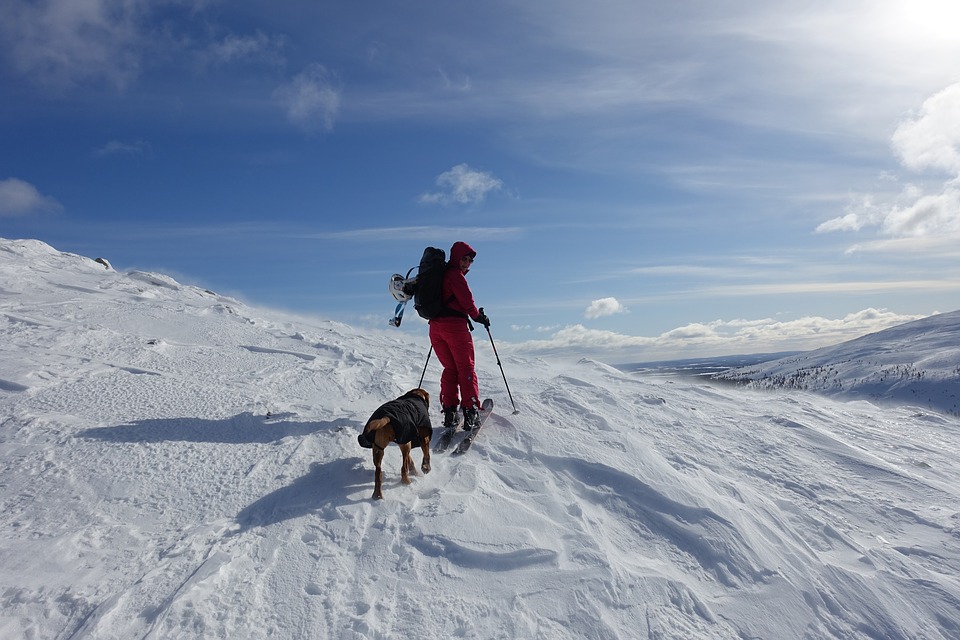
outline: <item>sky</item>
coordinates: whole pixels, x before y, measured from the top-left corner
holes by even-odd
[[[744,1],[662,3],[645,1],[328,2],[0,0],[0,237],[39,239],[62,251],[108,259],[116,269],[157,271],[259,305],[341,321],[361,329],[386,327],[396,305],[386,289],[390,275],[415,267],[424,248],[468,241],[479,253],[468,279],[500,346],[520,352],[592,357],[611,363],[807,349],[829,345],[923,316],[960,309],[960,65],[960,6],[947,0],[782,2],[768,8]],[[426,325],[409,309],[397,333],[426,334]]]

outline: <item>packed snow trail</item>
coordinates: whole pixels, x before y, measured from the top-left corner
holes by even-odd
[[[563,362],[501,356],[522,414],[492,416],[467,456],[435,455],[431,473],[400,484],[398,449],[386,450],[383,501],[370,501],[374,464],[355,436],[374,408],[408,390],[420,377],[426,341],[404,342],[388,331],[362,334],[342,324],[260,310],[156,274],[120,273],[31,241],[0,241],[0,637],[97,639],[160,638],[342,638],[451,637],[478,638],[954,638],[960,635],[960,461],[960,425],[956,418],[920,410],[839,402],[798,392],[750,392],[691,381],[640,379],[593,361]],[[477,345],[483,393],[509,407],[494,358]],[[436,388],[439,369],[429,368],[426,385]]]

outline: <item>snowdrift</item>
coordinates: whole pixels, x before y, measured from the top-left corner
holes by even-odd
[[[956,418],[916,408],[840,402],[794,390],[765,392],[632,376],[596,362],[519,359],[497,343],[520,415],[494,414],[466,456],[435,455],[431,474],[400,485],[398,450],[387,449],[383,501],[372,502],[373,463],[355,436],[372,409],[417,384],[428,345],[387,331],[362,334],[342,324],[254,308],[156,273],[118,273],[82,256],[60,253],[37,241],[0,241],[0,638],[544,638],[955,638],[960,636],[960,425]],[[510,406],[493,354],[477,336],[481,390],[502,408]],[[435,392],[440,371],[431,365],[424,385]]]

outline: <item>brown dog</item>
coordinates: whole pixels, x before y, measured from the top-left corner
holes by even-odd
[[[390,442],[397,442],[402,454],[401,480],[405,484],[410,484],[409,473],[417,474],[411,455],[412,446],[419,445],[423,453],[421,469],[425,473],[430,472],[430,442],[433,431],[429,416],[429,393],[420,388],[409,391],[399,398],[391,401],[378,408],[366,423],[363,431],[358,437],[359,444],[365,448],[372,448],[373,461],[375,466],[375,486],[372,499],[382,499],[382,470],[381,465],[385,450]]]

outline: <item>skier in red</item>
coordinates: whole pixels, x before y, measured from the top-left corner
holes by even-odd
[[[429,321],[429,334],[432,346],[442,366],[440,399],[444,414],[444,427],[456,427],[460,421],[458,406],[462,404],[464,430],[470,430],[477,426],[479,418],[479,389],[475,371],[475,355],[469,318],[486,327],[490,326],[490,320],[476,308],[473,296],[465,277],[469,271],[477,253],[465,242],[455,242],[451,248],[442,286],[442,296],[446,309],[441,315]]]

